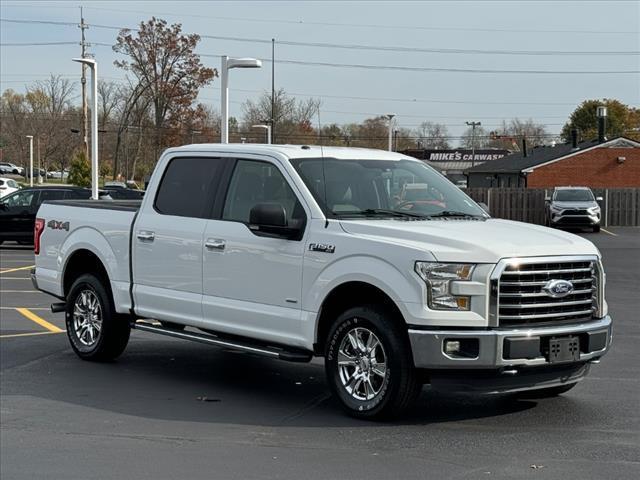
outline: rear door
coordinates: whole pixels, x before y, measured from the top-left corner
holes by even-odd
[[[210,215],[217,186],[225,161],[219,158],[187,156],[171,158],[168,162],[154,199],[144,205],[136,220],[133,235],[133,276],[136,313],[142,316],[198,326],[202,323],[202,270],[203,234]]]
[[[17,192],[9,195],[1,200],[2,205],[0,208],[0,234],[2,238],[7,240],[14,239],[27,240],[33,237],[33,220],[37,206],[39,191],[30,189]]]

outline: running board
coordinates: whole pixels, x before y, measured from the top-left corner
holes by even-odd
[[[292,362],[309,362],[313,356],[312,352],[303,350],[286,350],[282,348],[267,346],[263,346],[249,340],[245,341],[236,337],[229,339],[222,336],[172,329],[154,325],[146,322],[132,322],[130,328],[197,342],[220,347],[232,349]]]

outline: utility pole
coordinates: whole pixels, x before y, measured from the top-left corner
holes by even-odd
[[[81,133],[85,158],[89,159],[89,148],[87,134],[88,136],[88,105],[86,83],[86,71],[87,65],[83,63],[81,64],[82,71],[81,80],[82,96]],[[81,5],[80,9],[81,23],[78,25],[81,30],[81,58],[87,58],[86,48],[88,45],[85,40],[85,30],[89,27],[84,23],[83,8]]]
[[[396,115],[392,113],[389,113],[384,116],[388,119],[388,151],[392,151],[393,149],[393,119]]]
[[[477,126],[481,126],[481,122],[474,122],[476,121],[468,122],[467,120],[466,125],[473,127],[472,128],[472,167],[475,166],[475,131]]]
[[[271,73],[271,107],[270,124],[271,128],[270,135],[270,143],[275,143],[274,134],[275,136],[275,40],[276,39],[272,38],[272,53],[271,66],[272,66]]]

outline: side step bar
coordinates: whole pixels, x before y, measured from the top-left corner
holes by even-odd
[[[303,350],[286,350],[281,348],[258,344],[254,342],[235,337],[233,339],[215,335],[202,333],[179,330],[153,325],[147,322],[132,322],[130,328],[197,342],[246,352],[292,362],[309,362],[313,356],[312,352]]]

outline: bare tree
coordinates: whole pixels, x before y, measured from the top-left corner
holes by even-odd
[[[415,133],[417,138],[416,141],[422,148],[431,149],[449,149],[450,145],[448,141],[448,131],[445,125],[428,121],[424,121],[418,128]]]

